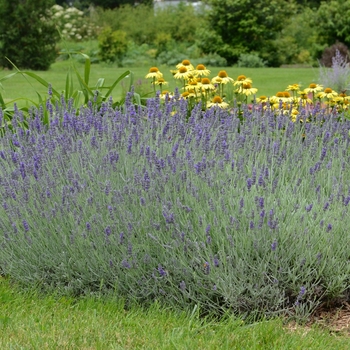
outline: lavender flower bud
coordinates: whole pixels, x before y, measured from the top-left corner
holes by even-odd
[[[310,212],[312,209],[313,205],[311,202],[311,204],[306,206],[305,208],[307,212]]]
[[[185,291],[186,289],[186,283],[183,281],[181,281],[179,286],[182,291]]]
[[[161,277],[166,277],[167,275],[167,273],[161,265],[159,263],[158,267],[158,271]]]
[[[273,240],[275,241],[271,244],[271,250],[274,251],[276,250],[277,246],[277,240]]]
[[[23,225],[23,226],[26,232],[28,232],[30,228],[29,225],[26,220],[24,220],[22,221]]]
[[[251,180],[253,179],[249,178],[247,180],[247,185],[248,191],[250,191],[252,186],[253,181]]]

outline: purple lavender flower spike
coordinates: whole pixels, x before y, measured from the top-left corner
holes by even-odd
[[[277,246],[278,244],[277,245],[277,240],[274,240],[272,244],[271,245],[271,249],[272,251],[276,251]]]
[[[167,276],[167,272],[165,270],[162,266],[162,265],[159,264],[158,267],[158,271],[161,277],[165,277]]]
[[[311,204],[306,206],[305,208],[307,212],[310,212],[312,209],[313,205],[311,202]]]
[[[253,183],[253,180],[250,178],[248,178],[247,181],[247,187],[248,191],[250,191]]]
[[[25,220],[22,221],[23,225],[23,226],[26,232],[28,232],[30,228],[28,222]]]

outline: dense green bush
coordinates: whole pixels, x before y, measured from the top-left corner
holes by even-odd
[[[122,30],[126,32],[128,38],[137,44],[141,44],[145,43],[157,46],[167,44],[169,37],[177,42],[193,44],[196,39],[196,28],[201,26],[203,22],[203,17],[201,12],[196,12],[193,6],[182,3],[178,6],[170,6],[163,9],[153,9],[152,7],[141,5],[135,7],[129,6],[123,6],[117,9],[111,10],[107,10],[97,9],[98,17],[98,23],[109,26],[114,30]]]
[[[105,62],[109,62],[120,61],[123,55],[126,53],[128,44],[125,32],[120,30],[114,31],[113,32],[112,28],[107,26],[103,29],[98,38],[99,44],[99,53],[101,60]]]
[[[277,35],[283,28],[288,23],[289,17],[295,10],[293,2],[281,0],[276,0],[268,2],[260,0],[243,0],[239,1],[235,0],[229,0],[224,2],[219,0],[208,0],[210,6],[209,17],[209,27],[221,38],[223,43],[228,45],[232,49],[231,53],[228,49],[225,57],[229,64],[236,63],[241,53],[258,52],[263,59],[268,61],[268,64],[273,66],[281,64],[270,54],[275,52],[275,46],[273,42],[277,37]]]
[[[28,68],[36,70],[47,70],[57,57],[56,44],[59,38],[59,35],[49,15],[49,9],[53,4],[51,0],[34,0],[28,1],[14,0],[12,1],[1,1],[0,10],[0,36],[2,43],[0,50],[0,64],[5,67],[12,68],[12,64],[5,58],[9,59],[20,68]]]
[[[238,67],[257,68],[265,67],[266,66],[266,62],[258,55],[253,53],[251,54],[242,54],[239,56],[238,63]]]

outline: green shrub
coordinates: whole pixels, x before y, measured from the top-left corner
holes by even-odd
[[[152,48],[147,44],[138,45],[133,42],[128,43],[128,48],[120,63],[124,67],[134,67],[147,66],[151,66],[155,65],[155,57],[157,53],[157,50]]]
[[[107,62],[113,62],[118,60],[120,61],[122,57],[126,52],[128,47],[128,44],[126,36],[126,32],[119,30],[113,31],[111,27],[105,27],[100,34],[98,38],[99,44],[99,54],[102,61]]]
[[[0,8],[0,36],[2,43],[0,50],[0,64],[8,68],[13,69],[12,65],[6,58],[10,59],[14,64],[21,68],[27,68],[35,70],[47,70],[57,57],[56,46],[59,36],[54,24],[49,15],[49,10],[52,4],[52,0],[34,0],[28,1],[14,0],[12,1],[1,1]]]
[[[240,55],[238,61],[238,67],[255,68],[259,68],[264,67],[266,66],[266,62],[260,57],[256,54],[254,53],[248,54],[244,54],[244,53]]]

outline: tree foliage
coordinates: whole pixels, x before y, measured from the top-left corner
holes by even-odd
[[[275,51],[274,42],[278,33],[288,21],[289,16],[296,10],[296,6],[293,0],[272,0],[268,2],[261,0],[229,0],[225,1],[217,0],[208,0],[211,9],[209,13],[209,26],[222,41],[224,49],[222,53],[229,63],[235,63],[241,53],[252,52],[256,52],[271,65],[278,65],[277,58],[270,54]]]
[[[51,22],[48,9],[54,4],[51,0],[2,0],[0,8],[0,38],[1,42],[0,53],[0,64],[5,67],[12,68],[11,64],[6,57],[20,68],[27,68],[35,70],[47,70],[56,58],[56,43],[59,39],[59,35],[53,23]]]
[[[332,1],[322,2],[317,12],[317,23],[314,24],[318,26],[318,37],[319,41],[329,46],[337,42],[338,41],[343,43],[349,47],[350,45],[350,0],[330,0]]]

